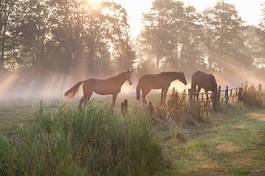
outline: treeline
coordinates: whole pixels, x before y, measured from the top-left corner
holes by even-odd
[[[118,4],[111,2],[105,2],[93,7],[87,0],[4,0],[0,2],[1,36],[0,53],[1,51],[0,64],[1,71],[6,70],[12,71],[19,69],[26,69],[31,68],[35,70],[46,70],[66,73],[77,68],[80,70],[95,74],[100,74],[109,72],[117,68],[121,70],[128,69],[131,65],[134,58],[134,53],[129,44],[129,28],[126,10]]]
[[[214,72],[221,72],[230,73],[235,71],[251,70],[256,73],[265,71],[256,69],[264,66],[265,59],[265,20],[261,21],[259,26],[250,26],[246,25],[239,15],[235,7],[231,4],[221,1],[217,2],[215,6],[207,9],[200,13],[192,6],[186,5],[182,1],[168,0],[155,0],[152,9],[144,15],[144,29],[138,42],[141,43],[142,50],[138,53],[145,54],[141,56],[140,68],[143,70],[154,68],[160,69],[163,68],[167,69],[174,68],[178,70],[182,70],[189,73],[199,69]],[[154,64],[150,67],[150,61]]]
[[[122,6],[113,2],[104,2],[97,5],[90,4],[88,0],[1,0],[0,5],[0,72],[19,70],[44,71],[64,73],[101,74],[107,74],[113,71],[121,71],[135,66],[140,74],[151,72],[171,69],[189,72],[200,69],[204,70],[230,73],[232,69],[251,70],[256,73],[265,73],[262,67],[265,63],[265,18],[256,26],[249,26],[245,24],[232,4],[220,1],[214,6],[200,13],[194,7],[177,0],[155,0],[151,10],[144,14],[143,22],[144,28],[139,37],[133,41],[130,37],[130,28],[126,11]]]

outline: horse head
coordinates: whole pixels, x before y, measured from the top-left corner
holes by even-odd
[[[128,70],[126,73],[127,81],[128,81],[130,85],[132,85],[132,81],[131,81],[133,70]]]
[[[184,73],[185,72],[181,72],[179,75],[179,81],[180,81],[185,85],[187,85],[187,81],[185,76]]]

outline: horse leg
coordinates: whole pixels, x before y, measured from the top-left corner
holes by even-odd
[[[143,106],[145,106],[147,104],[146,99],[146,95],[152,90],[142,90],[142,98]]]
[[[163,98],[164,100],[163,96],[164,98],[164,93],[165,89],[161,89],[161,106],[163,103]]]
[[[86,98],[87,97],[83,96],[80,101],[79,104],[79,109],[82,109],[82,105],[84,102]]]
[[[117,95],[118,94],[113,94],[112,107],[111,106],[112,112],[115,105],[117,96]]]
[[[142,94],[142,98],[143,108],[147,102],[146,101],[146,95]]]
[[[92,95],[92,92],[91,92],[87,94],[86,95],[86,99],[85,97],[84,105],[87,105],[88,104],[90,99]]]
[[[199,96],[201,91],[201,87],[198,86],[198,92],[197,90],[198,95],[197,93],[197,99],[199,99]]]
[[[163,97],[163,105],[167,104],[166,103],[166,99],[169,87],[168,89],[168,86],[165,90],[164,88]]]

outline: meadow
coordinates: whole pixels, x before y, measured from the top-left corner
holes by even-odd
[[[248,107],[242,104],[223,105],[220,111],[207,117],[180,117],[187,120],[178,120],[171,118],[161,118],[162,110],[155,107],[156,115],[152,115],[134,100],[129,100],[129,113],[124,117],[119,113],[119,101],[113,114],[110,109],[110,100],[94,101],[81,112],[77,107],[77,102],[67,103],[54,100],[39,101],[35,100],[20,100],[0,103],[0,175],[129,175],[133,176],[166,175],[231,175],[235,176],[254,175],[265,175],[265,111],[254,107]],[[156,100],[157,96],[152,98]]]

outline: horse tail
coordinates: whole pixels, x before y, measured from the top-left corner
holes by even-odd
[[[81,81],[77,83],[76,83],[72,88],[65,92],[64,96],[70,98],[70,99],[74,98],[76,94],[79,89],[79,87],[86,81]]]
[[[140,92],[141,94],[140,89],[140,83],[139,81],[136,89],[136,94],[137,100],[140,100]]]
[[[196,91],[196,85],[195,76],[193,74],[191,82],[191,89],[192,91]]]
[[[210,75],[212,82],[213,86],[212,84],[213,88],[213,92],[214,90],[216,94],[217,92],[218,87],[217,82],[214,76],[215,75],[210,74]]]

